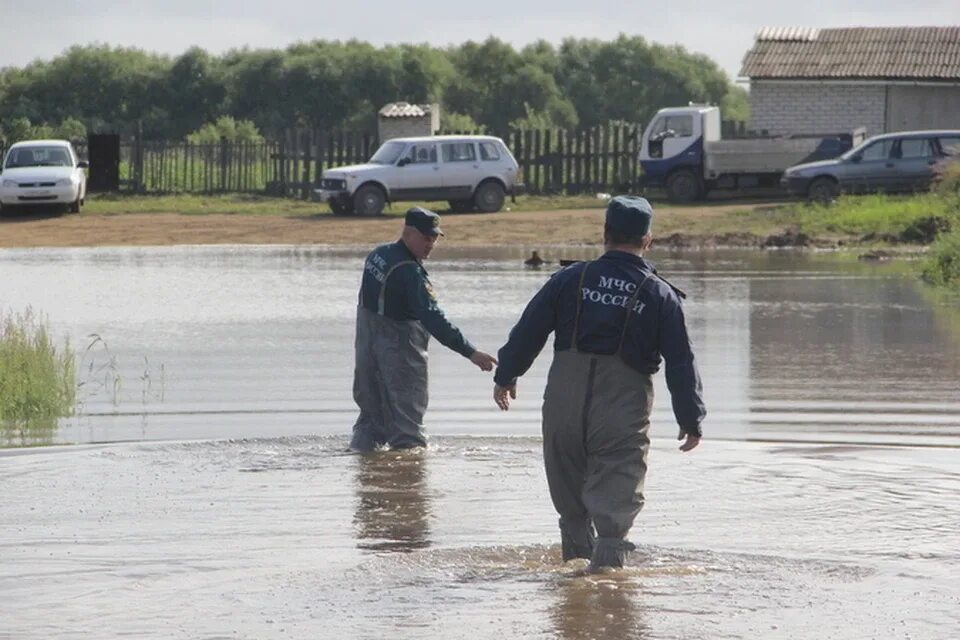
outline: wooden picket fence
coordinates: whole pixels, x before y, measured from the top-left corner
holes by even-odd
[[[572,131],[560,129],[516,130],[498,134],[511,150],[521,169],[527,194],[575,194],[597,192],[627,191],[636,187],[639,178],[638,143],[642,131],[637,125],[611,124],[604,127]],[[365,162],[380,144],[373,134],[344,131],[300,131],[288,131],[279,142],[279,164],[276,185],[282,195],[306,198],[318,183],[325,168]],[[440,134],[475,135],[477,131],[441,131]]]
[[[333,167],[362,163],[369,159],[379,145],[376,134],[367,132],[307,130],[289,130],[275,139],[257,143],[230,143],[224,140],[217,144],[198,145],[181,142],[127,140],[120,142],[120,190],[144,193],[257,193],[308,199],[319,184],[324,170]],[[568,194],[629,192],[637,188],[640,175],[638,160],[639,142],[643,132],[639,124],[612,123],[605,126],[576,130],[553,129],[517,130],[493,134],[504,139],[520,166],[528,194]],[[85,143],[76,144],[81,157],[85,157]],[[473,134],[478,132],[457,131],[440,133]]]

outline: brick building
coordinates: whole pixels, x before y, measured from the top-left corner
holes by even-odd
[[[936,128],[960,128],[960,27],[858,28],[831,29],[763,29],[756,35],[754,45],[744,56],[740,76],[749,78],[751,111],[749,129],[775,134],[806,132],[841,132],[864,126],[868,135],[897,131]]]
[[[422,105],[417,105],[404,102],[388,103],[378,111],[378,133],[380,141],[401,137],[426,136],[434,135],[440,127],[440,109],[438,104]]]

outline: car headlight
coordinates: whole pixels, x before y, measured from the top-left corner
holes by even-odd
[[[3,186],[6,187],[17,187],[18,183],[12,180],[3,180]]]
[[[74,184],[74,180],[70,178],[65,178],[67,179],[61,179],[56,182],[57,187],[58,186],[70,186]]]

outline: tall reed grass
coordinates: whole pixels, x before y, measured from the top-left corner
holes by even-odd
[[[67,339],[59,348],[50,337],[46,319],[29,308],[22,313],[0,312],[0,444],[8,446],[39,444],[52,441],[59,419],[74,414],[76,404],[75,355]]]

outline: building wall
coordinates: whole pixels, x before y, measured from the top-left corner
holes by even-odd
[[[894,85],[889,87],[887,98],[886,131],[896,131],[943,128],[960,129],[960,86],[922,86]]]
[[[834,83],[822,84],[803,82],[757,80],[751,82],[749,96],[751,112],[748,128],[755,131],[767,130],[772,134],[803,133],[836,133],[850,131],[858,127],[866,127],[868,136],[885,132],[886,85],[865,85]]]
[[[378,131],[380,142],[393,138],[419,136],[429,136],[434,134],[432,119],[429,113],[422,117],[407,117],[379,118],[378,125]]]

